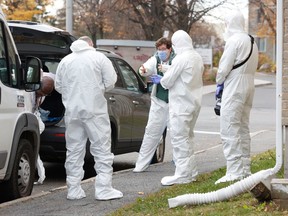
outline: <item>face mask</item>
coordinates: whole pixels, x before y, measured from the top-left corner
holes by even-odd
[[[166,60],[168,55],[167,56],[167,51],[157,51],[157,53],[161,61],[165,61]]]

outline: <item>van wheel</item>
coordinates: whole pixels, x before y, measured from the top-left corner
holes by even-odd
[[[166,133],[167,129],[165,129],[161,138],[158,144],[158,146],[154,155],[152,159],[151,164],[153,164],[163,162],[165,153],[165,145]]]
[[[10,178],[7,182],[5,182],[3,186],[5,185],[5,188],[3,187],[5,191],[5,199],[10,200],[19,198],[31,195],[32,189],[33,189],[33,185],[35,173],[35,157],[33,149],[31,143],[26,139],[21,139],[17,150],[16,156],[14,162],[15,160]]]

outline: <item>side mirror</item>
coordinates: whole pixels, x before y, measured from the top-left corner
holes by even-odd
[[[24,74],[24,78],[25,90],[28,91],[35,91],[39,89],[41,84],[41,60],[35,57],[27,57],[25,62],[26,62]]]

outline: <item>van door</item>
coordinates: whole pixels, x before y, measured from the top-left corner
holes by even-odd
[[[6,172],[7,164],[11,149],[11,145],[14,133],[13,133],[15,125],[16,120],[18,116],[17,113],[24,109],[24,99],[23,90],[19,90],[20,82],[19,83],[20,78],[17,72],[18,67],[20,62],[17,54],[16,54],[14,45],[11,39],[8,31],[3,20],[0,20],[0,123],[0,135],[1,139],[0,144],[0,179],[2,179]]]

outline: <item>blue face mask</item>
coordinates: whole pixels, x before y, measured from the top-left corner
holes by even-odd
[[[167,58],[167,51],[166,50],[162,51],[158,50],[160,51],[157,51],[157,53],[161,61],[165,61]]]

